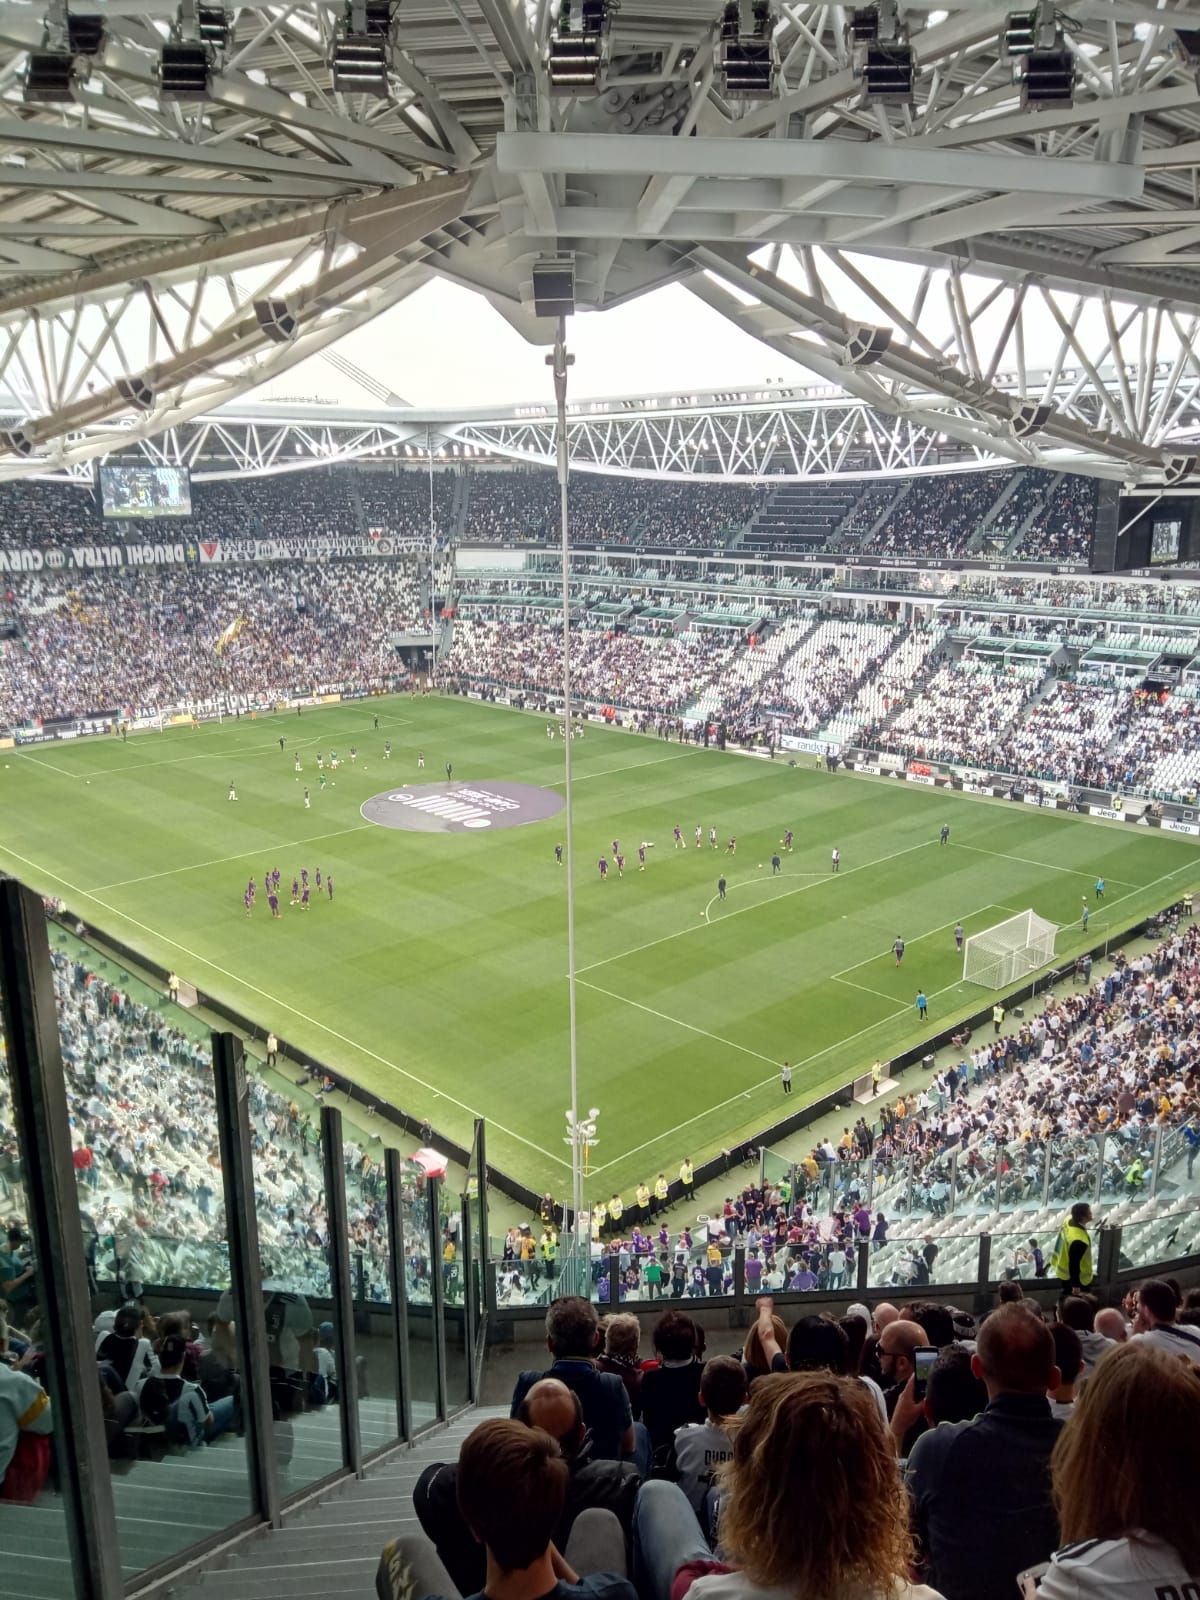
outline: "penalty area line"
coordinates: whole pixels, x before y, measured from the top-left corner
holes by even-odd
[[[728,1040],[695,1025],[683,1021],[619,993],[589,982],[576,976],[577,984],[637,1009],[683,1029],[700,1035],[731,1049],[767,1062],[773,1062],[773,1058],[747,1047]]]
[[[171,947],[208,970],[216,973],[272,1005],[285,1011],[334,1040],[454,1106],[474,1119],[485,1114],[450,1095],[357,1041],[302,1011],[295,1006],[222,967],[195,951],[104,901],[36,862],[0,844],[0,852],[37,873],[64,886],[74,895],[87,900],[160,942]],[[564,1170],[569,1170],[570,1164],[560,1156],[544,1149],[494,1119],[489,1119],[498,1130]]]

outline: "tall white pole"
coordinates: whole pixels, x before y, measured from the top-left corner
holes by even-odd
[[[553,353],[548,360],[552,367],[557,411],[557,467],[560,496],[564,726],[564,764],[567,894],[570,1105],[573,1126],[578,1128],[579,1112],[576,1006],[576,975],[573,837],[571,635],[570,630],[568,477],[569,473],[566,406],[568,369],[572,362],[565,345],[565,318],[558,318]],[[582,1148],[577,1135],[572,1143],[572,1190],[573,1234],[579,1240],[583,1205]]]
[[[438,616],[436,602],[436,543],[435,494],[432,437],[431,430],[427,428],[427,454],[429,485],[430,613],[432,646],[430,660],[429,682],[431,688],[435,686],[439,638]]]

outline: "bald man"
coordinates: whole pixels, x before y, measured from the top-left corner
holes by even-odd
[[[1128,1335],[1126,1319],[1120,1309],[1113,1307],[1105,1307],[1096,1312],[1094,1320],[1094,1329],[1097,1334],[1118,1344],[1126,1342]]]
[[[588,1508],[613,1511],[629,1541],[633,1509],[642,1478],[633,1463],[591,1459],[591,1446],[578,1396],[559,1379],[545,1378],[530,1386],[517,1412],[517,1420],[543,1429],[557,1440],[571,1472],[563,1514],[555,1530],[554,1545],[564,1551],[577,1515]],[[413,1491],[413,1505],[421,1525],[463,1596],[481,1593],[487,1577],[485,1548],[471,1537],[457,1505],[457,1465],[443,1463],[430,1466],[421,1475]]]
[[[873,1316],[874,1330],[877,1336],[882,1334],[883,1330],[891,1323],[899,1319],[900,1313],[894,1305],[885,1302],[878,1305],[875,1309]]]
[[[915,1372],[914,1355],[917,1349],[930,1347],[931,1342],[927,1333],[919,1324],[898,1318],[885,1326],[878,1340],[877,1357],[884,1382],[884,1396],[888,1416],[895,1425],[892,1430],[900,1457],[907,1457],[917,1440],[928,1428],[923,1409],[914,1404],[911,1408],[897,1408]]]
[[[1060,1541],[1050,1490],[1049,1460],[1063,1423],[1052,1415],[1047,1393],[1061,1384],[1053,1340],[1040,1316],[1027,1302],[1003,1306],[989,1315],[981,1325],[970,1369],[986,1384],[989,1405],[972,1421],[939,1425],[916,1441],[904,1476],[912,1503],[914,1530],[927,1557],[923,1579],[950,1600],[1012,1600],[1017,1574],[1047,1560]]]

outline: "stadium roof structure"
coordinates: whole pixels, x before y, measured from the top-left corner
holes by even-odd
[[[532,269],[543,259],[570,256],[579,308],[606,311],[675,284],[824,388],[817,408],[810,393],[676,398],[666,441],[576,464],[670,473],[844,470],[793,444],[837,408],[879,438],[951,441],[968,457],[1060,466],[1136,482],[1187,481],[1200,443],[1200,5],[1133,0],[1069,0],[1057,7],[891,0],[856,8],[778,0],[345,0],[220,7],[189,0],[107,0],[85,13],[60,0],[0,3],[0,476],[63,470],[141,441],[186,454],[188,431],[245,416],[243,398],[364,327],[437,278],[476,291],[525,340],[548,345],[555,325],[535,312]],[[543,459],[549,418],[435,415],[383,388],[389,426],[523,459]],[[348,89],[330,68],[340,47],[365,38],[382,63],[374,93]],[[791,463],[715,437],[769,406],[760,438],[790,439]],[[614,441],[669,407],[632,399]],[[581,82],[563,88],[562,42],[585,57]],[[170,69],[180,55],[195,69],[182,88]],[[595,415],[573,430],[580,447],[596,434]]]

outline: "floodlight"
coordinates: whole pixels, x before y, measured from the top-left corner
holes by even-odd
[[[879,11],[877,6],[857,7],[851,14],[848,26],[848,36],[851,43],[857,45],[869,44],[879,37],[880,29]]]
[[[1177,456],[1169,457],[1165,465],[1164,476],[1164,484],[1169,487],[1175,486],[1196,472],[1198,461],[1196,456]]]
[[[1022,107],[1036,109],[1041,106],[1070,106],[1073,100],[1075,65],[1073,56],[1065,46],[1060,32],[1053,47],[1035,49],[1026,56],[1022,84]]]
[[[196,30],[200,40],[216,49],[223,49],[228,44],[232,29],[229,16],[222,5],[202,4],[196,7]]]
[[[149,412],[154,408],[156,396],[152,387],[143,376],[122,376],[117,379],[115,386],[119,395],[138,411]]]
[[[97,15],[79,15],[68,12],[67,21],[67,34],[69,47],[73,55],[95,56],[103,49],[105,36],[105,28],[104,17]]]
[[[160,51],[158,78],[160,99],[203,100],[208,98],[211,63],[209,49],[205,44],[194,41],[182,41],[173,43],[164,43]]]
[[[74,61],[69,50],[40,50],[29,52],[23,83],[22,93],[25,103],[42,104],[69,102],[74,99]]]
[[[1004,55],[1010,58],[1029,54],[1036,48],[1038,27],[1038,11],[1034,9],[1012,13],[1008,16],[1002,36],[1002,47]]]
[[[387,42],[385,38],[364,34],[351,34],[342,32],[335,40],[330,61],[334,89],[340,92],[369,94],[384,97],[388,93]]]
[[[863,69],[863,93],[868,101],[887,104],[907,103],[912,97],[914,74],[914,57],[912,47],[906,44],[871,43],[867,46]]]

